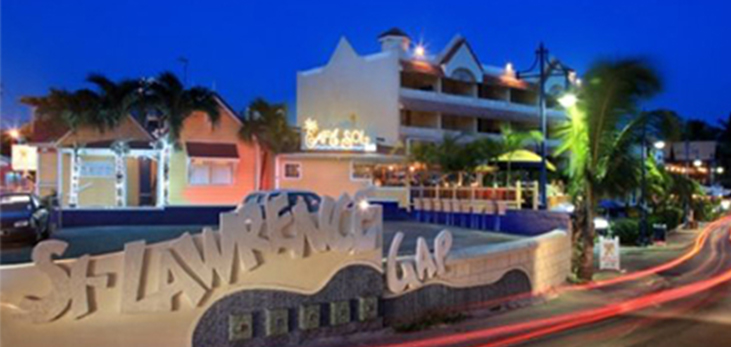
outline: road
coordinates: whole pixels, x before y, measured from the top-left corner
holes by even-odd
[[[405,336],[383,336],[376,342],[357,343],[361,346],[419,347],[452,346],[573,346],[690,346],[694,347],[731,346],[731,216],[711,224],[700,233],[695,246],[677,253],[677,258],[642,271],[627,273],[614,278],[582,286],[568,286],[559,290],[556,298],[545,303],[496,315],[475,315],[466,322]]]
[[[708,241],[698,255],[678,266],[657,274],[655,280],[659,288],[650,290],[651,295],[674,290],[688,296],[659,305],[653,304],[647,309],[637,311],[599,322],[532,339],[523,344],[527,346],[584,346],[588,344],[594,346],[731,346],[731,340],[731,265],[731,243],[729,237],[729,224],[725,223],[712,231]],[[696,290],[698,284],[709,283],[716,279],[721,283],[706,290]],[[615,291],[622,290],[635,284],[628,283],[608,291],[609,296]]]

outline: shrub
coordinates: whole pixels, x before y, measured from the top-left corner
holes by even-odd
[[[639,225],[639,221],[635,219],[626,218],[622,219],[619,219],[612,221],[610,226],[611,234],[619,237],[621,244],[626,245],[635,245],[638,243],[640,230]]]
[[[683,215],[683,209],[676,207],[667,207],[660,210],[655,211],[649,218],[649,225],[651,228],[653,224],[664,224],[667,226],[667,230],[672,230],[676,228],[682,221]]]

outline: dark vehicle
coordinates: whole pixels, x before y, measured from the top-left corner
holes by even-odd
[[[300,198],[305,202],[310,213],[316,213],[319,209],[321,199],[317,194],[308,191],[292,190],[274,190],[272,191],[260,191],[249,194],[243,201],[244,204],[254,201],[260,204],[264,201],[265,197],[269,200],[282,194],[287,192],[288,203],[287,207],[283,209],[280,213],[284,213],[292,209]]]
[[[7,241],[23,240],[28,241],[39,241],[49,236],[51,231],[49,213],[48,209],[41,205],[40,201],[35,195],[27,193],[4,193],[0,195],[0,239]]]

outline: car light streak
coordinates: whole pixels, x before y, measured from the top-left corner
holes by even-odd
[[[647,269],[621,275],[610,279],[556,288],[552,288],[542,291],[517,294],[492,300],[465,305],[456,309],[456,311],[476,309],[495,306],[506,302],[527,299],[552,293],[557,294],[567,291],[572,291],[589,290],[618,284],[639,279],[645,277],[653,275],[673,268],[692,258],[700,252],[705,244],[709,236],[711,231],[726,223],[731,222],[731,216],[726,216],[706,225],[696,239],[692,248],[687,252],[681,256],[673,260]]]
[[[620,315],[684,298],[701,292],[731,280],[731,269],[712,278],[676,288],[657,293],[642,296],[622,302],[610,305],[578,314],[571,314],[553,317],[554,318],[541,322],[544,325],[551,325],[550,320],[555,320],[558,324],[513,337],[487,344],[481,345],[481,347],[488,347],[505,346],[527,341],[532,339],[583,325],[600,321]]]
[[[597,322],[621,315],[684,298],[707,290],[713,287],[731,280],[731,269],[707,279],[656,293],[646,294],[638,297],[607,305],[599,308],[584,310],[526,322],[460,333],[386,345],[390,347],[424,347],[449,345],[518,334],[501,340],[481,345],[481,347],[504,346],[518,343],[576,327]],[[692,249],[680,257],[668,262],[648,269],[635,272],[608,280],[593,282],[583,285],[569,286],[557,289],[557,292],[577,290],[586,290],[613,285],[637,279],[670,269],[681,264],[699,253],[705,244],[711,232],[724,223],[731,221],[731,216],[727,216],[706,226],[696,240]],[[512,296],[507,299],[514,299],[520,297],[530,297],[536,293],[527,293],[520,295]],[[711,260],[720,253],[713,249]],[[477,304],[495,303],[499,301],[496,300]],[[709,265],[709,261],[705,260],[702,266]],[[499,302],[505,302],[506,298],[502,298]],[[731,242],[731,233],[727,239]]]

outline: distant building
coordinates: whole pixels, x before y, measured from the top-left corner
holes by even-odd
[[[403,184],[407,171],[405,156],[413,143],[441,141],[445,135],[461,136],[464,141],[481,137],[499,138],[501,125],[509,123],[516,130],[540,130],[537,85],[519,79],[510,62],[502,66],[484,65],[466,39],[457,34],[441,51],[434,54],[415,44],[405,32],[395,28],[378,35],[381,51],[369,54],[359,54],[343,36],[328,62],[323,66],[297,73],[297,123],[303,130],[303,152],[279,156],[275,180],[280,188],[307,188],[331,194],[342,192],[352,193],[358,189],[370,186],[379,187],[378,191],[399,201],[407,200]],[[341,136],[352,131],[362,132],[369,140],[368,146],[350,146]],[[555,108],[556,103],[551,98],[547,115],[550,126],[565,119],[565,112]],[[567,81],[557,78],[546,85],[548,92],[563,90]],[[306,141],[307,130],[317,129],[312,135],[321,137],[318,141]]]
[[[707,185],[714,183],[715,176],[723,172],[724,168],[718,166],[717,159],[717,141],[686,141],[669,143],[663,150],[663,161],[667,170],[676,173],[685,174],[697,180],[701,183]]]
[[[156,139],[135,117],[128,116],[116,127],[103,132],[91,127],[83,127],[73,131],[64,127],[52,127],[42,123],[34,125],[28,141],[38,151],[38,165],[35,172],[37,193],[42,196],[56,194],[64,208],[95,208],[162,207],[172,205],[236,205],[260,184],[266,187],[272,176],[270,169],[264,170],[265,182],[257,182],[260,165],[255,147],[242,141],[238,136],[241,122],[234,112],[219,97],[220,121],[214,128],[204,113],[197,112],[185,119],[177,145]]]

